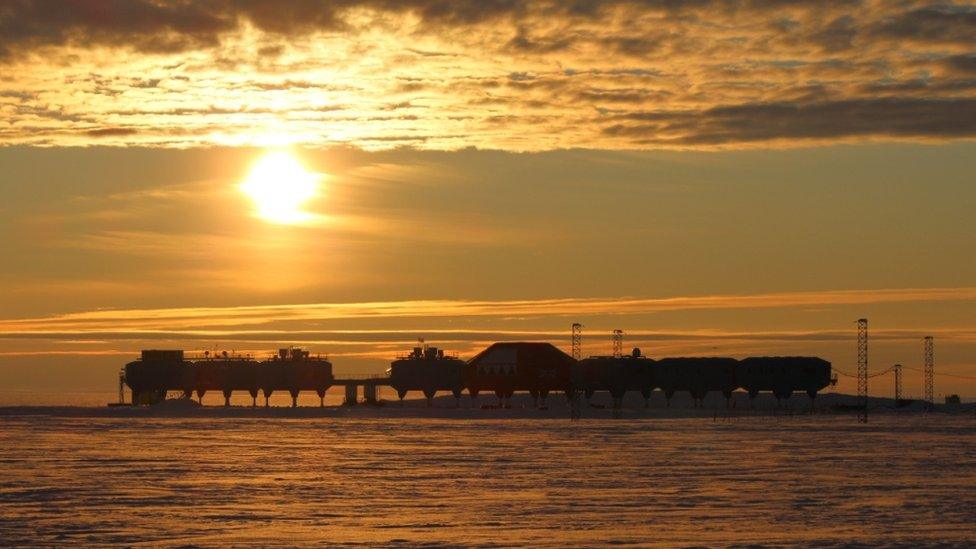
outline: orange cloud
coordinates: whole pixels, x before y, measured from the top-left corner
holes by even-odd
[[[0,61],[9,77],[0,93],[0,110],[8,124],[0,130],[0,143],[186,146],[301,143],[383,149],[405,146],[430,149],[491,148],[523,151],[568,148],[712,148],[776,146],[872,139],[926,141],[976,137],[976,82],[973,77],[976,10],[970,2],[892,1],[829,2],[812,0],[784,2],[705,0],[690,2],[505,2],[422,0],[403,2],[360,0],[337,2],[278,1],[273,9],[229,0],[198,3],[134,0],[121,4],[27,0],[5,6],[0,23]]]

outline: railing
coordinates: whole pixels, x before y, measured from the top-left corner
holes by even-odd
[[[418,356],[412,353],[402,353],[395,355],[395,360],[417,360],[421,361],[428,360],[432,360],[422,355]],[[433,357],[433,360],[441,360],[450,359],[459,360],[459,356],[458,353],[445,353],[441,356]]]
[[[334,377],[332,383],[336,386],[357,386],[361,385],[365,387],[371,386],[386,385],[390,384],[390,377],[383,374],[364,374],[357,376]]]
[[[253,355],[248,353],[238,353],[232,350],[231,351],[214,349],[194,349],[196,350],[184,351],[182,353],[184,360],[253,360]]]
[[[188,354],[184,356],[184,360],[191,361],[256,361],[255,357],[252,355],[230,355],[225,356],[221,355],[198,355],[194,354],[192,355]]]

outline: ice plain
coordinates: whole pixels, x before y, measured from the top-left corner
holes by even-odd
[[[293,415],[216,409],[170,415],[135,415],[90,408],[10,408],[0,409],[0,543],[8,545],[138,545],[161,546],[296,545],[482,545],[598,546],[611,545],[724,546],[972,545],[976,539],[976,417],[972,414],[875,414],[866,426],[843,414],[638,414],[615,421],[601,410],[572,423],[559,411],[512,410],[410,411],[330,408]]]

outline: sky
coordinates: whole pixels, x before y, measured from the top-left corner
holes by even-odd
[[[837,390],[854,391],[856,319],[870,318],[872,372],[904,364],[906,394],[920,396],[923,336],[936,337],[937,392],[976,396],[976,187],[976,2],[751,0],[559,2],[309,1],[11,1],[0,7],[0,389],[112,389],[116,371],[142,348],[223,348],[261,353],[288,343],[330,355],[338,373],[380,372],[419,336],[468,358],[495,340],[547,340],[568,348],[570,324],[583,322],[585,354],[609,353],[611,329],[624,329],[626,347],[639,346],[649,355],[823,355],[842,373]],[[891,375],[872,378],[872,393],[891,393]]]

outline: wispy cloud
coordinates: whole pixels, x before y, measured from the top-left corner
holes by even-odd
[[[378,371],[397,355],[416,344],[415,335],[422,335],[439,347],[467,359],[496,341],[548,341],[565,349],[568,343],[567,330],[509,330],[471,329],[463,330],[427,326],[409,330],[268,330],[256,331],[240,330],[97,332],[79,336],[99,339],[79,339],[77,332],[0,332],[0,359],[12,360],[36,357],[99,358],[120,363],[137,356],[139,349],[163,346],[191,349],[226,349],[260,358],[281,345],[299,345],[328,356],[343,371]],[[626,331],[627,346],[641,347],[648,356],[745,356],[785,354],[820,355],[832,360],[849,358],[854,336],[854,330],[736,330],[714,329],[692,330],[631,330]],[[940,372],[954,374],[976,373],[969,359],[971,350],[976,343],[975,327],[917,330],[915,329],[873,329],[870,336],[875,345],[880,344],[887,354],[905,357],[905,353],[917,348],[923,336],[932,335],[943,345],[952,346],[953,352],[940,355]],[[609,341],[605,334],[587,333],[581,348],[586,356],[604,354],[609,351]]]
[[[61,344],[80,345],[107,344],[112,341],[135,341],[146,342],[164,340],[199,341],[218,341],[238,343],[284,343],[306,345],[374,346],[379,345],[401,348],[415,343],[418,334],[441,344],[525,340],[543,340],[566,339],[567,330],[540,330],[456,329],[426,326],[408,329],[364,330],[251,330],[245,329],[94,331],[7,331],[0,333],[0,339],[29,341],[44,340]],[[732,330],[712,329],[690,330],[654,330],[638,329],[625,331],[629,340],[645,342],[666,341],[720,341],[724,340],[747,341],[815,342],[850,341],[852,330]],[[976,342],[976,327],[965,328],[917,329],[876,329],[871,332],[872,340],[895,341],[917,341],[926,336],[934,336],[945,339]],[[99,339],[67,339],[80,336]]]
[[[217,329],[267,325],[278,322],[289,322],[297,329],[301,324],[330,320],[413,318],[440,318],[528,316],[538,317],[604,315],[632,315],[694,310],[716,310],[827,306],[909,302],[976,301],[976,287],[951,288],[840,290],[742,295],[723,295],[659,298],[578,298],[500,301],[430,300],[350,303],[324,303],[257,306],[98,310],[44,317],[0,320],[0,331],[18,334],[52,332],[65,333],[178,330]]]

